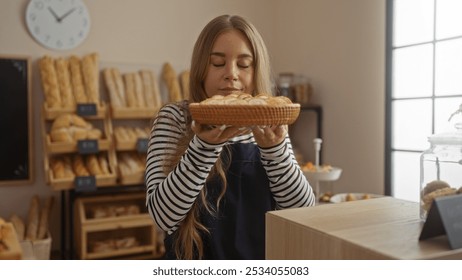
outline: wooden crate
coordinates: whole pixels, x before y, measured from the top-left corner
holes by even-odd
[[[50,137],[49,132],[51,128],[53,120],[47,119],[45,111],[43,111],[41,117],[42,115],[41,130],[42,138],[44,142],[44,149],[50,154],[65,153],[69,153],[78,152],[78,141],[66,142],[53,142]],[[101,130],[103,134],[101,139],[98,139],[98,149],[101,151],[106,151],[110,149],[113,145],[112,140],[112,129],[110,121],[107,119],[99,119],[89,120],[86,116],[85,119],[93,124],[97,124]]]
[[[116,107],[112,105],[111,106],[111,115],[113,119],[153,119],[156,114],[159,108],[136,108],[120,107]]]
[[[50,160],[49,155],[44,155],[44,164],[46,177],[46,181],[55,191],[62,190],[67,190],[75,188],[75,177],[70,178],[60,179],[54,178],[53,173],[50,167]],[[109,166],[110,174],[100,175],[96,176],[96,187],[106,187],[115,186],[117,183],[117,179],[116,162],[115,155],[113,150],[108,150],[108,162]]]
[[[103,195],[77,198],[75,202],[75,243],[77,250],[78,257],[81,259],[105,259],[131,257],[129,256],[143,254],[155,258],[159,257],[157,245],[157,231],[154,223],[147,211],[145,205],[145,193],[136,192],[138,193]],[[114,243],[125,243],[121,241],[130,239],[137,242],[128,246],[118,246]],[[139,212],[133,210],[137,208]]]
[[[48,108],[44,102],[42,110],[45,119],[48,120],[53,120],[59,116],[63,114],[68,113],[76,114],[77,112],[77,106],[72,108]],[[107,107],[105,103],[104,102],[100,102],[100,103],[97,107],[97,115],[93,116],[89,116],[85,118],[94,119],[101,119],[106,117],[107,111]]]

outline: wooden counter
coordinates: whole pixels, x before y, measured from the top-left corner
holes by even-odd
[[[292,209],[267,212],[266,217],[266,259],[399,259],[462,259],[462,249],[451,250],[446,236],[441,236],[419,242],[419,237],[423,223],[419,218],[419,204],[390,197],[331,204],[320,205],[313,207]]]

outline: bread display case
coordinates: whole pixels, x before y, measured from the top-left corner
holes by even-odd
[[[80,259],[87,259],[136,258],[156,258],[160,257],[161,246],[158,242],[157,231],[154,223],[147,211],[145,205],[145,195],[142,191],[138,193],[105,195],[103,196],[81,197],[76,199],[75,204],[75,243],[77,250],[77,254]]]

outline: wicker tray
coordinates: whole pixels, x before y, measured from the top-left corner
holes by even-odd
[[[280,105],[275,105],[271,106],[267,105],[205,105],[197,103],[191,103],[189,107],[192,117],[197,123],[211,125],[234,125],[238,126],[261,125],[281,125],[292,124],[298,118],[300,111],[300,104]]]

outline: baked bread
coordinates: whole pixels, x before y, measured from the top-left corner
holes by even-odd
[[[33,241],[37,239],[38,229],[39,225],[40,205],[39,197],[35,194],[31,199],[29,207],[28,218],[26,230],[26,235],[25,239],[28,240]]]
[[[108,93],[111,103],[114,107],[122,107],[124,103],[117,89],[117,86],[115,80],[113,76],[113,72],[111,68],[107,68],[103,70],[103,76],[104,80]]]
[[[70,158],[67,156],[62,156],[64,157],[60,157],[52,158],[50,161],[50,168],[55,179],[73,179],[75,175],[73,171],[72,172],[72,167]]]
[[[78,155],[74,155],[72,162],[72,165],[74,173],[77,176],[90,176],[90,173],[86,167],[84,162],[83,157],[77,154]]]
[[[151,108],[159,108],[162,104],[159,87],[157,80],[153,71],[151,70],[143,69],[139,71],[139,72],[143,85],[144,99],[146,103],[146,107]]]
[[[430,210],[433,200],[438,197],[449,196],[457,194],[457,189],[449,187],[443,187],[445,188],[440,188],[428,193],[424,195],[423,196],[422,200],[423,204],[423,209],[427,210],[426,211]]]
[[[440,180],[435,180],[430,182],[424,187],[423,192],[423,196],[424,196],[439,189],[450,188],[450,186],[447,182]]]
[[[46,198],[45,203],[41,211],[40,216],[39,224],[38,228],[37,239],[40,240],[45,238],[49,229],[48,224],[49,226],[49,219],[54,202],[54,196],[50,196]]]
[[[81,104],[88,103],[88,99],[86,94],[85,91],[84,83],[82,75],[81,64],[80,59],[76,56],[71,56],[69,59],[69,66],[71,77],[71,82],[72,90],[74,97],[74,99],[77,104]]]
[[[110,174],[110,171],[108,162],[105,155],[103,154],[99,154],[98,157],[99,166],[100,166],[102,173],[106,175]]]
[[[183,99],[189,99],[190,94],[189,91],[190,72],[189,70],[185,70],[187,71],[183,71],[180,75],[180,78],[181,88],[183,96]]]
[[[10,222],[12,223],[14,227],[19,241],[23,241],[25,236],[25,226],[24,222],[20,217],[15,214],[13,214],[10,218]]]
[[[84,84],[88,102],[90,103],[99,104],[99,79],[98,72],[99,74],[98,65],[99,56],[96,52],[91,54],[87,55],[82,58],[82,71]]]
[[[86,166],[91,175],[97,176],[105,174],[104,173],[100,166],[99,161],[96,155],[92,154],[88,155],[85,157]]]
[[[162,77],[167,87],[169,93],[170,101],[174,102],[183,100],[182,99],[182,95],[177,75],[171,64],[167,62],[167,63],[164,64],[162,73]]]
[[[92,139],[97,140],[102,138],[103,134],[101,130],[97,128],[94,128],[92,124],[86,121],[81,117],[75,114],[69,114],[63,114],[56,118],[53,123],[51,129],[50,133],[50,137],[53,142],[74,142],[79,140]]]
[[[69,63],[65,58],[60,57],[55,60],[55,65],[57,76],[58,81],[62,107],[67,108],[75,108],[75,101],[72,92],[70,76],[69,67]]]
[[[140,75],[138,72],[134,72],[133,74],[132,72],[134,84],[134,88],[136,99],[136,101],[137,107],[146,107],[146,101],[144,95],[143,83]]]
[[[127,74],[123,74],[123,76],[125,87],[125,92],[127,107],[136,108],[138,103],[137,102],[135,90],[135,82],[133,73],[125,73]]]
[[[43,56],[39,61],[39,67],[41,78],[43,91],[44,91],[46,107],[51,108],[61,108],[61,99],[58,82],[58,78],[55,67],[54,63],[54,59],[49,56]]]
[[[234,93],[226,96],[219,95],[215,95],[211,97],[200,102],[201,105],[265,105],[272,106],[285,105],[289,105],[293,103],[289,98],[282,96],[277,96],[275,97],[264,94],[259,94],[256,96],[252,96],[247,93],[242,93],[238,94]]]

